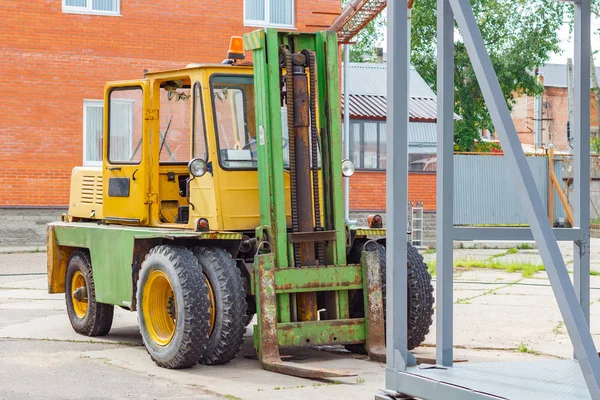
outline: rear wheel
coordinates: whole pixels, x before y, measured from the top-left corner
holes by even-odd
[[[140,329],[144,343],[151,357],[159,366],[173,369],[194,366],[206,344],[210,331],[210,311],[209,290],[197,260],[191,251],[183,247],[164,245],[160,245],[151,249],[142,265],[138,282],[137,295],[137,308]]]
[[[241,347],[246,325],[246,296],[240,271],[237,267],[235,261],[227,251],[221,248],[196,247],[193,251],[201,266],[209,287],[211,302],[211,313],[210,317],[211,331],[206,347],[201,353],[199,362],[206,365],[223,364],[235,358]]]
[[[407,343],[409,351],[416,348],[424,341],[432,322],[434,297],[432,293],[431,276],[427,270],[427,266],[424,262],[422,256],[411,244],[407,242],[407,255],[408,321]],[[386,307],[386,249],[382,244],[363,240],[356,240],[348,257],[349,263],[360,263],[360,258],[363,247],[368,251],[378,251],[380,259],[380,267],[382,279],[382,291],[384,311]],[[350,303],[350,318],[364,318],[364,301],[362,289],[351,292]],[[363,344],[352,344],[344,346],[351,352],[361,354],[367,354]]]
[[[72,255],[67,265],[65,285],[65,297],[68,316],[74,330],[78,333],[88,336],[103,336],[109,334],[113,319],[114,305],[99,303],[96,301],[95,290],[91,261],[88,254],[83,251],[75,251]]]

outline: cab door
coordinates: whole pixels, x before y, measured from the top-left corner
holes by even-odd
[[[152,120],[158,118],[158,113],[148,108],[150,104],[150,97],[149,83],[144,80],[110,83],[105,87],[104,104],[103,184],[104,218],[109,222],[129,224],[144,224],[148,221],[149,209],[149,171],[150,149],[150,124]]]

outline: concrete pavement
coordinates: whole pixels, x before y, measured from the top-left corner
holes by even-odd
[[[316,399],[340,399],[345,398],[372,399],[375,392],[384,386],[385,366],[362,357],[352,356],[338,348],[331,351],[303,350],[294,352],[297,362],[317,363],[322,367],[338,367],[355,371],[359,377],[316,381],[275,374],[262,370],[255,358],[249,330],[242,352],[233,362],[223,366],[199,366],[186,370],[167,370],[156,367],[142,346],[135,314],[116,307],[112,332],[104,338],[88,338],[73,333],[66,314],[63,295],[51,295],[46,293],[46,255],[42,253],[0,254],[0,355],[0,376],[11,376],[0,385],[0,399],[41,398],[89,399],[120,398],[177,399],[196,398],[263,399],[267,398],[298,399],[310,396]],[[532,278],[523,278],[522,273],[472,268],[457,271],[455,279],[455,328],[456,358],[471,362],[492,361],[518,361],[570,357],[573,350],[544,272],[537,272]],[[507,250],[459,250],[456,258],[471,257],[475,259],[510,257],[536,257],[529,249],[495,257]],[[592,331],[598,347],[600,340],[600,277],[592,276]],[[435,326],[424,344],[415,352],[418,357],[434,357]],[[595,262],[600,262],[600,256],[593,255]]]

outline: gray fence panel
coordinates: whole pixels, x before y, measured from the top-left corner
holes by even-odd
[[[454,186],[454,225],[526,225],[528,222],[523,210],[520,198],[509,172],[506,158],[501,156],[455,155]],[[546,210],[547,205],[548,161],[546,157],[528,157],[527,159]],[[555,200],[555,218],[562,217],[563,213],[557,194]],[[555,170],[560,177],[560,165],[555,165]]]

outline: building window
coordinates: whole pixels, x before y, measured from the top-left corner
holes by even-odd
[[[386,121],[352,120],[350,126],[350,158],[358,169],[384,170],[386,167]]]
[[[284,27],[289,28],[294,26],[294,0],[244,0],[244,24],[248,26],[257,26]]]
[[[102,100],[84,100],[84,121],[83,125],[84,131],[83,143],[84,153],[83,161],[85,166],[94,166],[101,165],[102,161],[102,148],[103,126],[103,104]]]
[[[387,156],[386,147],[387,129],[385,121],[362,120],[350,120],[350,158],[357,169],[370,170],[385,170],[387,165]],[[415,143],[411,142],[409,148],[408,170],[411,172],[436,172],[437,162],[434,146],[423,146],[424,143],[419,142]],[[423,127],[414,126],[412,122],[409,126],[411,133],[408,137],[412,140],[419,139],[418,133],[416,139],[412,134],[414,129],[422,133]],[[435,130],[435,124],[426,124],[431,126]]]
[[[93,14],[106,15],[120,15],[120,0],[62,0],[62,12],[69,13]]]
[[[436,154],[409,154],[409,161],[408,159],[409,166],[408,170],[411,172],[435,172],[437,168],[437,159]]]

